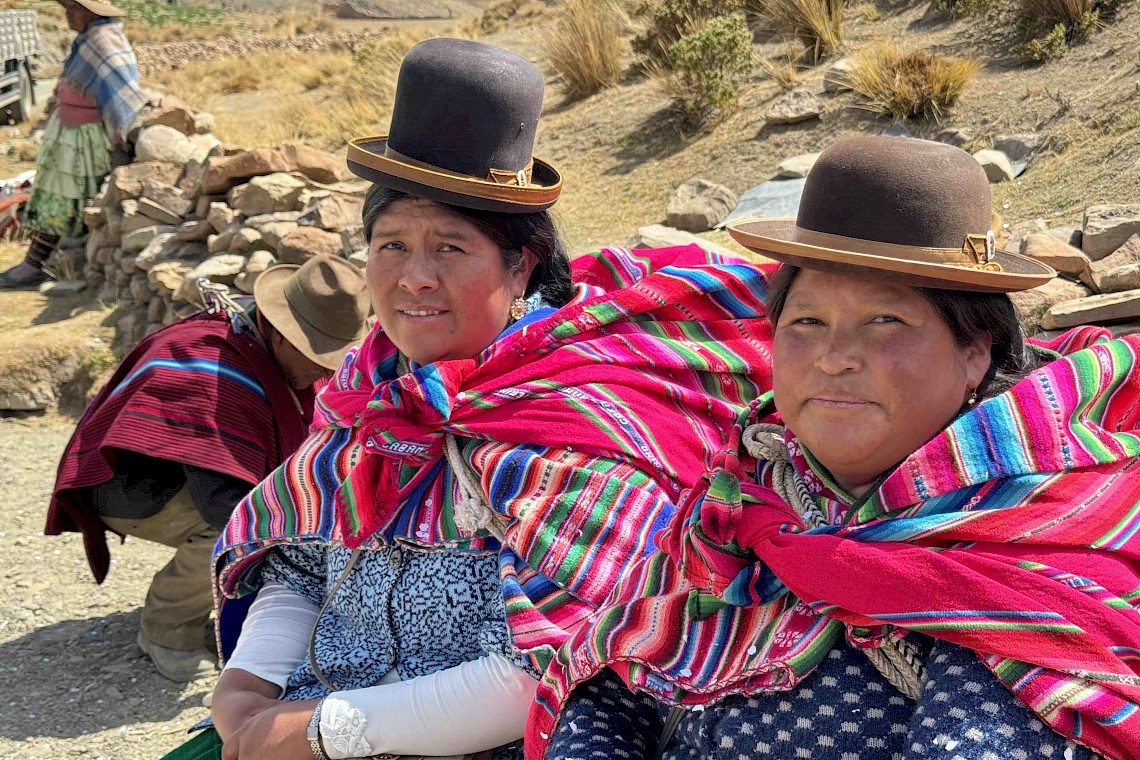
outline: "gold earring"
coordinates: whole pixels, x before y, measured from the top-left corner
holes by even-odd
[[[525,299],[518,297],[512,302],[509,313],[511,318],[516,321],[525,316],[528,310],[528,305]]]

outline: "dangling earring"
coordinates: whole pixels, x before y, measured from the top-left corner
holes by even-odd
[[[967,406],[974,406],[977,402],[977,388],[971,389],[971,394],[967,402]]]
[[[528,310],[528,305],[525,299],[518,297],[512,302],[509,313],[512,320],[516,321],[525,316]]]

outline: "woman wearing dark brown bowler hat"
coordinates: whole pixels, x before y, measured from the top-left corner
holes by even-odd
[[[742,420],[740,445],[722,453],[704,485],[689,493],[654,554],[632,570],[603,609],[561,650],[538,691],[527,737],[527,756],[558,758],[836,758],[1131,758],[1140,751],[1140,619],[1134,606],[1140,582],[1140,337],[1110,341],[1105,330],[1081,327],[1046,346],[1026,343],[1007,292],[1035,287],[1055,275],[1047,266],[995,247],[988,182],[973,157],[957,148],[908,138],[861,137],[840,141],[822,154],[808,177],[797,219],[744,220],[729,226],[735,241],[783,263],[765,295],[774,333],[774,393]]]
[[[438,39],[413,47],[401,65],[390,133],[351,142],[347,158],[352,172],[373,182],[362,215],[370,246],[365,276],[378,324],[321,393],[310,439],[235,510],[215,554],[219,649],[226,666],[211,700],[215,728],[170,758],[217,757],[240,760],[424,756],[522,757],[521,739],[538,678],[554,650],[598,607],[629,564],[652,548],[652,535],[704,469],[706,452],[722,444],[739,415],[761,391],[753,379],[767,363],[768,322],[763,321],[756,268],[724,265],[695,247],[654,251],[605,250],[578,258],[572,268],[548,212],[562,190],[559,171],[532,155],[543,90],[543,77],[526,59],[483,43]]]

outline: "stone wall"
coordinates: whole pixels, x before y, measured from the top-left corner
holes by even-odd
[[[360,215],[367,182],[347,179],[342,158],[296,143],[250,150],[227,149],[208,133],[209,116],[195,113],[169,97],[142,115],[133,134],[137,161],[115,169],[85,214],[89,232],[81,253],[83,279],[102,301],[137,307],[120,321],[120,337],[130,342],[201,307],[199,279],[205,279],[234,293],[251,293],[260,272],[277,263],[298,264],[315,255],[343,256],[364,265],[364,244]]]

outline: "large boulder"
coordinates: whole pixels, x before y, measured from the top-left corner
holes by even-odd
[[[210,204],[206,219],[216,233],[220,233],[228,227],[237,218],[237,213],[224,202],[216,202]]]
[[[150,178],[143,181],[142,198],[149,200],[179,217],[186,217],[193,211],[195,203],[185,196],[182,191],[172,185]]]
[[[977,150],[973,155],[975,159],[982,167],[988,179],[992,183],[1014,180],[1014,172],[1009,159],[1002,151],[990,149]]]
[[[627,242],[625,246],[632,249],[639,248],[655,248],[692,245],[697,245],[707,251],[734,257],[741,258],[741,254],[730,248],[687,232],[658,224],[641,227]]]
[[[123,251],[130,253],[139,253],[153,241],[162,235],[168,234],[173,235],[177,229],[168,225],[152,225],[124,235],[121,244]]]
[[[231,237],[228,248],[229,253],[235,253],[248,254],[255,250],[269,250],[260,232],[250,227],[242,227]]]
[[[774,125],[783,125],[794,124],[817,118],[825,111],[825,105],[822,99],[807,90],[800,89],[783,94],[774,99],[769,107],[765,117],[767,124]]]
[[[323,198],[318,199],[305,213],[303,217],[304,222],[325,230],[337,232],[361,223],[363,204],[363,199],[356,197],[339,194],[332,194]]]
[[[690,232],[700,232],[712,229],[735,208],[738,196],[726,187],[706,180],[697,178],[689,180],[676,189],[668,202],[666,224],[671,227]]]
[[[263,148],[240,152],[231,156],[216,156],[209,159],[202,189],[207,194],[224,193],[236,184],[242,183],[253,177],[275,173],[292,171],[295,167],[292,161],[279,150]]]
[[[172,95],[164,95],[159,106],[147,110],[142,113],[136,123],[144,129],[151,126],[160,125],[172,128],[184,135],[191,135],[195,133],[195,114],[190,107]]]
[[[996,136],[993,141],[993,149],[1004,153],[1010,162],[1029,161],[1045,146],[1045,138],[1037,133],[1017,133],[1019,134],[1002,135]]]
[[[191,271],[191,267],[179,261],[165,261],[157,264],[147,272],[147,278],[152,290],[162,298],[172,298],[181,287],[187,274]]]
[[[300,227],[281,239],[277,248],[277,258],[280,263],[293,264],[301,264],[314,256],[323,255],[335,256],[341,252],[341,235],[312,227]]]
[[[1121,246],[1133,235],[1140,234],[1140,205],[1117,205],[1103,204],[1089,207],[1084,214],[1082,224],[1082,246],[1085,253],[1094,261],[1104,258]]]
[[[215,232],[212,226],[207,220],[202,219],[200,220],[193,220],[184,222],[178,226],[177,237],[180,241],[191,242],[205,242],[211,234]]]
[[[255,177],[246,185],[236,187],[230,193],[229,204],[233,209],[248,217],[264,214],[294,210],[301,192],[306,189],[306,184],[301,180],[287,173],[279,172],[273,174]]]
[[[777,166],[776,173],[776,177],[782,179],[793,179],[806,177],[808,173],[818,158],[821,154],[817,152],[797,155],[784,160]]]
[[[142,213],[138,199],[127,199],[121,203],[119,216],[121,220],[120,237],[141,229],[161,223]]]
[[[1024,332],[1029,335],[1035,334],[1046,312],[1056,304],[1083,298],[1093,294],[1091,290],[1077,283],[1058,277],[1036,288],[1028,290],[1009,293]]]
[[[1106,257],[1089,263],[1086,270],[1082,274],[1082,280],[1099,292],[1104,293],[1128,290],[1140,285],[1132,286],[1125,284],[1134,280],[1131,274],[1118,272],[1123,268],[1140,263],[1140,235],[1133,235],[1122,245]]]
[[[1027,236],[1022,242],[1021,253],[1031,257],[1049,266],[1062,273],[1078,276],[1084,273],[1090,262],[1087,256],[1079,249],[1075,248],[1052,235],[1047,233],[1034,233]]]
[[[138,161],[162,161],[177,164],[184,164],[191,158],[193,151],[191,144],[183,133],[171,127],[162,125],[157,125],[142,129],[135,144],[135,153]]]
[[[177,300],[181,300],[190,303],[201,303],[197,285],[198,278],[204,278],[216,283],[227,285],[233,285],[236,277],[244,268],[246,261],[246,257],[235,254],[223,254],[210,257],[193,268],[186,276],[181,287],[176,295]]]
[[[289,171],[296,171],[316,182],[327,184],[336,182],[342,178],[345,173],[344,163],[343,159],[331,153],[317,149],[301,143],[286,143],[280,149],[286,160],[290,162],[292,167]]]
[[[107,188],[102,205],[108,209],[117,209],[125,199],[136,199],[142,196],[144,182],[149,179],[168,184],[176,182],[182,170],[182,166],[161,161],[136,161],[138,162],[114,168],[109,176]],[[112,221],[108,216],[108,224]]]
[[[160,263],[174,259],[177,252],[182,247],[182,242],[177,240],[174,234],[164,233],[155,237],[135,258],[135,265],[139,270],[148,271]]]
[[[262,249],[251,254],[243,270],[235,279],[235,286],[244,293],[252,294],[255,283],[261,274],[267,269],[278,263],[271,253]]]
[[[1116,293],[1098,294],[1075,300],[1067,301],[1055,305],[1047,311],[1042,320],[1041,325],[1045,330],[1062,329],[1092,323],[1140,319],[1140,288]]]

